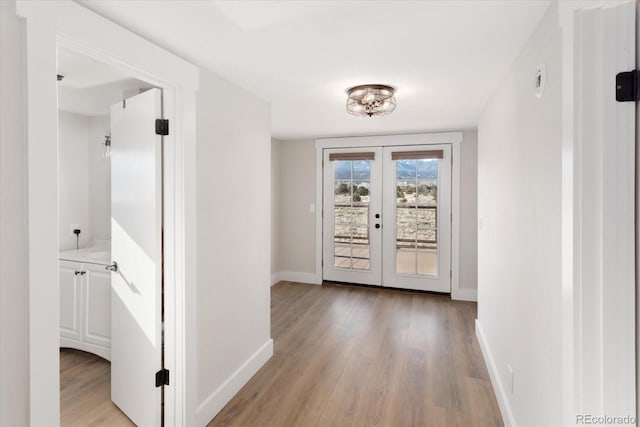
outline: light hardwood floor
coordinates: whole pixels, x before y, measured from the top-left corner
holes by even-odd
[[[475,303],[451,301],[448,296],[373,288],[326,284],[322,286],[296,284],[281,282],[273,287],[271,292],[272,334],[275,344],[274,355],[210,423],[208,427],[231,426],[435,426],[490,427],[503,425],[485,365],[474,333]]]
[[[423,427],[434,426],[487,427],[503,425],[486,369],[474,333],[475,303],[451,301],[447,296],[373,288],[326,284],[321,286],[282,282],[271,288],[272,333],[275,343],[274,355],[208,426],[302,426],[410,426]],[[129,426],[134,424],[110,401],[110,363],[96,356],[76,350],[61,349],[61,422],[63,426]]]
[[[131,426],[135,425],[110,401],[110,363],[96,355],[73,349],[60,349],[60,386],[61,408],[61,426]]]

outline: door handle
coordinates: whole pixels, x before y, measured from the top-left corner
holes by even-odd
[[[112,264],[105,266],[105,269],[109,271],[116,272],[118,271],[118,265],[116,261],[113,261]]]

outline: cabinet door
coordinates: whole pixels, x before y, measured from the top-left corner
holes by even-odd
[[[79,265],[64,262],[60,264],[59,272],[60,296],[60,330],[61,336],[78,340],[81,338],[80,323],[80,281],[82,276],[78,273],[81,269]]]
[[[110,347],[111,329],[111,275],[101,266],[89,266],[85,263],[84,268],[85,273],[84,277],[84,303],[83,324],[83,340],[87,342],[106,347]]]

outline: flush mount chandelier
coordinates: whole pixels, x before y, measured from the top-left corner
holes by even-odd
[[[347,110],[350,114],[370,117],[390,114],[396,108],[396,101],[394,97],[395,90],[392,86],[377,84],[368,84],[353,87],[347,90],[348,97],[347,104]]]

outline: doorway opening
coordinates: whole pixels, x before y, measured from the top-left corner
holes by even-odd
[[[162,188],[163,130],[156,129],[156,121],[163,123],[162,90],[147,82],[129,76],[87,56],[58,47],[59,242],[61,406],[61,424],[90,423],[106,419],[118,424],[157,425],[164,423],[164,374],[165,370],[163,320],[163,203]]]
[[[59,278],[59,236],[57,176],[58,172],[57,121],[58,117],[57,83],[54,77],[57,72],[57,48],[64,48],[106,64],[125,74],[163,88],[164,114],[170,121],[170,133],[165,137],[163,202],[165,217],[164,275],[167,281],[164,311],[165,359],[170,385],[165,387],[165,424],[170,425],[194,425],[196,416],[196,339],[195,292],[196,288],[195,171],[195,129],[196,93],[200,81],[197,67],[74,2],[58,2],[40,3],[18,0],[15,14],[25,19],[26,56],[28,221],[29,290],[28,294],[29,356],[29,417],[33,425],[48,425],[60,419],[59,352],[60,341]]]

